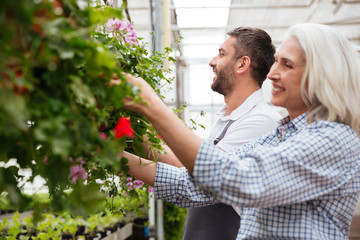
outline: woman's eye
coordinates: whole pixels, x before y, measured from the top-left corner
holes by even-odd
[[[287,62],[284,62],[284,66],[288,68],[292,68],[292,64]]]

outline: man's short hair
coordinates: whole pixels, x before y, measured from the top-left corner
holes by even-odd
[[[251,59],[251,63],[250,67],[252,76],[257,82],[261,88],[263,82],[266,78],[269,71],[274,62],[275,47],[272,43],[271,37],[263,30],[258,28],[242,27],[238,27],[227,33],[230,36],[236,37],[237,41],[236,40],[234,44],[235,52],[233,58],[236,60],[243,56],[247,56]]]

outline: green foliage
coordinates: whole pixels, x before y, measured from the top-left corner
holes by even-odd
[[[164,203],[164,223],[165,235],[165,239],[170,240],[181,240],[182,234],[187,212],[187,208],[182,208],[178,207],[171,203],[165,202]]]
[[[77,232],[79,226],[84,226],[89,234],[95,234],[95,231],[102,230],[106,227],[112,226],[116,223],[118,223],[124,220],[124,216],[120,214],[116,214],[106,211],[104,213],[92,214],[86,218],[79,217],[73,218],[69,212],[64,212],[63,214],[56,216],[45,212],[43,219],[34,226],[33,223],[32,217],[20,218],[19,212],[15,212],[12,218],[3,220],[0,226],[0,238],[5,237],[8,239],[31,239],[49,239],[62,239],[62,234],[70,234],[74,239],[78,239]]]
[[[47,211],[43,214],[41,219],[34,221],[34,215],[28,216],[28,213],[24,213],[25,217],[16,210],[13,215],[0,221],[0,239],[6,235],[6,239],[19,239],[19,234],[23,235],[20,239],[28,239],[30,236],[33,239],[61,239],[62,234],[69,234],[75,238],[79,226],[84,226],[89,234],[95,235],[97,231],[101,231],[108,227],[111,227],[120,222],[131,222],[135,219],[145,215],[145,211],[148,199],[147,189],[144,187],[131,189],[128,195],[117,195],[112,197],[108,196],[101,206],[102,211],[98,213],[87,215],[86,217],[80,216],[74,216],[74,209],[70,209],[59,214],[54,215],[53,213]],[[50,201],[47,196],[47,194],[34,194],[31,199],[41,199],[42,202]],[[75,189],[70,195],[75,192]],[[78,235],[76,239],[80,238]]]
[[[123,79],[122,73],[126,72],[142,77],[155,89],[161,80],[172,81],[162,70],[166,58],[172,49],[166,48],[164,54],[149,52],[143,43],[131,44],[124,40],[123,32],[108,32],[104,24],[111,18],[123,19],[123,9],[115,9],[105,6],[92,7],[79,5],[77,0],[14,0],[0,2],[0,104],[0,182],[0,192],[7,196],[10,205],[21,211],[33,206],[37,212],[49,208],[59,211],[72,208],[74,214],[85,215],[99,211],[104,204],[105,192],[109,186],[116,184],[111,176],[126,173],[126,165],[118,156],[118,151],[125,150],[141,155],[144,151],[139,147],[145,134],[154,147],[161,148],[161,139],[145,118],[124,109],[122,99],[126,96],[133,96],[138,102],[138,90]],[[37,175],[45,179],[50,195],[50,201],[46,203],[35,202],[25,195],[18,183],[21,178],[19,168],[30,169],[33,174],[27,182],[32,182]],[[136,138],[114,138],[113,129],[119,117],[126,117],[130,119]],[[77,179],[70,177],[70,169],[76,165],[85,170],[86,178],[82,175]],[[118,86],[110,85],[110,81],[114,76],[122,80]],[[18,166],[5,166],[10,159],[16,159]],[[118,189],[113,195],[120,194]]]

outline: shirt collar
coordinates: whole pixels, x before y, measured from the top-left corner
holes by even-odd
[[[288,116],[282,119],[278,122],[279,124],[277,128],[277,133],[281,140],[284,140],[285,138],[286,131],[295,132],[306,125],[306,121],[307,113],[305,112],[294,119],[290,121],[290,117]]]
[[[237,108],[228,116],[226,116],[227,108],[227,104],[224,104],[216,113],[221,120],[236,120],[238,119],[247,113],[256,106],[259,102],[263,101],[264,97],[263,96],[262,89],[259,89],[253,93]]]
[[[288,124],[286,123],[291,123],[293,125],[298,128],[302,127],[306,122],[307,112],[305,112],[297,117],[291,121],[289,116],[287,116],[282,119],[278,121],[279,126],[284,125]]]

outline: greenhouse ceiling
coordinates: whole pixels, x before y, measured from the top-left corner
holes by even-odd
[[[272,38],[275,45],[279,45],[286,29],[295,23],[308,22],[320,23],[333,26],[340,30],[354,45],[360,53],[360,0],[224,0],[220,1],[216,0],[127,0],[130,14],[140,35],[147,39],[146,34],[151,30],[155,20],[161,21],[161,25],[164,31],[169,31],[171,47],[178,50],[185,62],[190,63],[206,63],[217,52],[218,46],[222,43],[226,36],[226,32],[236,27],[243,26],[257,27],[266,30]],[[161,11],[165,12],[165,17],[159,17]],[[182,40],[178,43],[178,36],[182,36]]]

